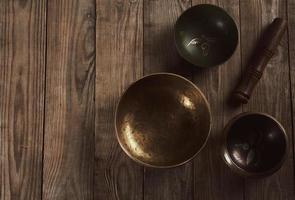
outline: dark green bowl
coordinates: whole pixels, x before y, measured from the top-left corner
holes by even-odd
[[[201,4],[190,8],[183,13],[178,19],[175,25],[175,43],[179,54],[187,61],[196,66],[205,67],[215,66],[221,64],[230,58],[236,48],[238,41],[238,29],[233,19],[221,8],[213,5],[205,4]]]

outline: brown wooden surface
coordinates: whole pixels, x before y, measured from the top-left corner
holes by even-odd
[[[191,2],[187,0],[183,1],[173,0],[166,0],[162,1],[144,1],[144,75],[159,72],[176,72],[190,78],[191,70],[188,68],[182,68],[182,64],[173,45],[174,41],[173,32],[173,26],[178,16],[191,5]],[[184,199],[188,200],[193,199],[193,163],[191,162],[180,167],[164,170],[145,168],[144,181],[144,199],[149,200],[157,200],[168,199],[173,200],[180,199]],[[170,10],[164,15],[162,14],[164,10]]]
[[[91,0],[80,0],[76,1],[68,0],[53,0],[48,2],[47,13],[47,49],[45,119],[43,189],[43,199],[93,199],[94,149],[94,119],[95,107],[94,103],[95,65],[95,2]]]
[[[96,33],[96,96],[95,147],[95,170],[94,189],[95,199],[114,199],[133,200],[142,199],[143,195],[143,168],[132,161],[123,153],[119,146],[115,136],[114,121],[115,108],[119,98],[129,84],[138,79],[143,75],[142,65],[143,65],[143,0],[133,1],[122,1],[96,0],[96,6],[97,10]]]
[[[253,111],[266,112],[279,120],[285,128],[290,140],[290,147],[292,146],[292,131],[291,106],[288,58],[288,46],[286,42],[287,40],[287,34],[285,34],[281,45],[278,49],[276,56],[273,57],[265,70],[262,78],[254,91],[251,99],[247,105],[243,106],[243,111]],[[273,1],[265,0],[254,3],[248,3],[244,2],[240,5],[244,8],[241,11],[241,28],[242,64],[243,68],[246,66],[247,62],[250,57],[255,45],[255,43],[259,38],[261,31],[277,16],[286,18],[286,3],[283,1]],[[292,148],[290,148],[289,155],[289,157],[280,171],[267,179],[258,181],[246,180],[245,189],[245,199],[253,200],[257,199],[271,199],[275,200],[284,199],[294,199],[294,164]],[[268,10],[272,12],[262,12],[262,10]],[[249,20],[255,17],[255,21]],[[251,26],[247,25],[251,22]]]
[[[0,200],[12,199],[16,199],[20,200],[27,199],[37,200],[41,198],[42,192],[42,166],[44,113],[45,77],[46,27],[46,0],[30,1],[21,1],[1,0],[0,3],[0,180]]]
[[[234,199],[236,200],[243,199],[243,179],[233,174],[222,161],[220,149],[222,130],[229,120],[241,111],[241,108],[231,107],[228,102],[231,93],[240,75],[240,45],[238,45],[234,54],[227,62],[222,65],[206,70],[199,70],[194,72],[194,83],[199,86],[207,98],[211,106],[212,120],[213,122],[211,131],[211,135],[205,148],[195,160],[194,175],[195,184],[194,189],[195,199]],[[202,3],[209,3],[217,5],[225,9],[234,19],[239,28],[239,3],[235,0],[222,0],[218,1],[214,0],[207,1],[201,0],[193,0],[193,6]]]
[[[0,0],[0,180],[0,200],[39,199],[96,199],[157,200],[222,199],[226,200],[295,199],[294,164],[295,66],[295,2],[291,0],[262,0],[258,1],[234,0],[51,0]],[[120,148],[116,140],[114,126],[114,111],[119,98],[129,84],[145,75],[157,72],[173,72],[187,77],[200,87],[210,103],[213,121],[211,134],[206,146],[194,160],[181,167],[165,170],[151,169],[140,166],[127,157]],[[221,160],[220,149],[221,131],[229,119],[243,111],[259,111],[269,113],[275,117],[284,125],[290,140],[289,157],[279,172],[263,180],[246,180],[232,173]],[[219,66],[204,70],[197,69],[180,59],[173,44],[173,26],[178,16],[188,7],[201,3],[211,3],[224,8],[234,19],[238,27],[240,35],[239,45],[231,59]],[[270,62],[249,103],[242,107],[233,107],[228,104],[228,99],[246,66],[259,36],[266,26],[277,16],[288,19],[288,30],[283,39],[277,53]]]
[[[290,92],[291,101],[292,105],[291,104],[292,111],[291,109],[292,123],[292,129],[293,135],[292,139],[293,143],[293,160],[294,168],[293,175],[295,180],[295,128],[294,130],[295,124],[295,117],[294,119],[295,113],[295,44],[295,1],[288,1],[287,4],[287,8],[288,28],[287,32],[288,38],[288,48],[289,52],[288,56],[289,60],[289,65],[290,75],[289,73],[291,89]]]

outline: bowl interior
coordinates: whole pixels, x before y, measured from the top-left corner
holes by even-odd
[[[234,20],[222,9],[214,5],[200,4],[185,11],[178,19],[175,26],[175,40],[177,49],[180,55],[189,62],[197,66],[203,67],[214,66],[225,62],[233,54],[238,42],[238,31]]]
[[[169,167],[181,164],[194,156],[202,147],[206,140],[210,130],[210,112],[207,102],[201,92],[191,83],[185,79],[175,75],[165,74],[158,74],[146,77],[136,82],[130,86],[122,97],[118,105],[116,117],[116,125],[118,140],[124,151],[132,158],[140,163],[155,167]]]
[[[248,172],[253,173],[261,173],[269,171],[275,168],[278,168],[283,160],[286,153],[287,141],[286,136],[282,127],[273,119],[265,115],[257,114],[251,114],[243,116],[234,122],[231,126],[228,131],[227,140],[227,148],[230,156],[233,162],[239,167]]]

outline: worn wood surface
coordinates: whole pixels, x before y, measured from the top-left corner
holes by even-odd
[[[293,168],[294,166],[293,176],[295,181],[295,127],[295,117],[294,119],[295,113],[295,1],[287,1],[287,12],[288,26],[287,37],[288,35],[287,42],[289,52],[288,56],[289,60],[289,67],[290,73],[289,75],[291,88],[290,93],[291,100],[292,106],[291,104],[292,111],[290,108],[292,119],[292,131],[293,135],[290,137],[292,137],[291,144],[293,144],[293,151],[291,155],[293,154]]]
[[[94,149],[94,119],[95,107],[94,103],[95,65],[95,2],[92,0],[79,0],[75,1],[69,0],[54,0],[48,1],[47,16],[47,55],[46,78],[46,96],[45,115],[44,150],[43,193],[43,199],[71,199],[76,200],[89,199],[93,198]]]
[[[169,72],[180,73],[190,79],[191,71],[189,68],[183,68],[181,59],[177,56],[177,52],[173,45],[174,41],[173,26],[178,16],[191,5],[191,1],[164,0],[166,1],[144,1],[144,75],[160,72]],[[145,168],[144,181],[144,199],[149,200],[157,200],[168,199],[173,200],[180,199],[184,199],[188,200],[193,199],[193,163],[191,162],[183,166],[166,170],[161,170]],[[162,14],[163,10],[170,10],[164,15]]]
[[[287,34],[284,35],[283,41],[278,49],[277,53],[271,60],[264,72],[263,77],[253,93],[251,100],[247,105],[243,107],[243,111],[252,111],[265,112],[273,116],[280,121],[285,128],[290,140],[289,157],[280,171],[267,179],[257,181],[249,180],[245,180],[245,199],[253,200],[257,199],[272,199],[276,200],[283,199],[295,199],[294,190],[294,164],[292,148],[292,130],[291,107],[288,54]],[[261,33],[269,23],[271,23],[274,18],[278,16],[286,18],[286,2],[282,1],[275,1],[263,0],[265,1],[253,2],[242,2],[241,7],[244,9],[241,9],[241,45],[242,65],[244,69],[249,60]],[[252,19],[257,19],[254,21],[250,20]]]
[[[212,116],[212,123],[211,135],[205,148],[196,158],[194,162],[194,176],[195,184],[194,189],[195,199],[225,199],[243,199],[244,188],[243,179],[232,173],[226,166],[221,158],[221,143],[222,131],[227,122],[242,110],[238,107],[232,107],[229,103],[229,97],[240,76],[241,67],[240,66],[240,45],[238,45],[234,54],[228,61],[218,67],[202,70],[198,70],[194,72],[194,83],[199,86],[204,93],[210,103]],[[233,18],[239,28],[239,2],[235,0],[212,0],[208,1],[197,0],[193,0],[193,6],[202,3],[210,3],[224,8]]]
[[[295,199],[294,164],[295,66],[295,2],[291,0],[262,0],[258,1],[234,0],[62,0],[0,0],[0,180],[0,200],[38,199],[95,199],[158,200],[207,199],[226,200]],[[141,77],[156,72],[170,72],[179,74],[191,80],[203,91],[211,106],[213,124],[211,134],[206,146],[194,160],[181,167],[165,170],[150,169],[140,166],[127,157],[120,148],[116,140],[114,126],[114,116],[115,108],[120,96],[131,83]],[[223,127],[234,116],[243,111],[259,111],[271,114],[281,122],[287,131],[290,141],[289,157],[279,172],[270,177],[260,180],[246,180],[232,173],[221,160],[220,149],[220,139]],[[177,18],[185,9],[201,3],[211,3],[224,8],[234,19],[238,27],[240,35],[239,45],[231,59],[219,66],[204,70],[197,69],[181,59],[175,50],[173,38],[173,26]],[[246,66],[262,31],[277,15],[288,19],[288,30],[276,55],[269,64],[249,103],[242,107],[233,107],[228,102],[229,97]]]
[[[97,0],[96,5],[97,10],[96,33],[96,96],[95,147],[95,176],[94,183],[95,199],[112,199],[133,200],[142,199],[143,195],[143,168],[132,161],[123,153],[119,146],[115,136],[114,121],[115,108],[120,96],[129,84],[138,79],[143,75],[143,0],[133,1]]]
[[[22,200],[27,199],[40,200],[42,191],[42,167],[44,112],[44,98],[46,37],[46,0],[30,1],[19,1],[1,0],[0,3],[0,200],[13,199]]]

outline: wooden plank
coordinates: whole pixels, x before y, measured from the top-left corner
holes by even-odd
[[[265,112],[273,116],[279,120],[285,128],[290,139],[290,145],[291,147],[292,132],[291,111],[290,113],[291,104],[290,100],[289,79],[288,56],[288,50],[286,42],[283,42],[279,48],[276,56],[272,58],[266,69],[262,78],[259,84],[255,90],[249,103],[243,107],[243,111],[250,111]],[[286,1],[268,0],[263,0],[261,1],[241,1],[241,26],[242,62],[243,68],[245,68],[253,51],[262,30],[277,16],[286,17]],[[295,199],[294,192],[293,155],[292,148],[290,148],[289,156],[287,160],[280,171],[272,176],[261,180],[246,180],[245,187],[245,199],[249,199],[253,200],[258,199],[276,200],[285,199]],[[283,40],[287,41],[287,33]]]
[[[131,1],[101,0],[96,0],[96,6],[97,10],[96,45],[96,118],[95,141],[96,145],[95,156],[95,199],[118,199],[135,200],[142,199],[143,189],[143,168],[127,157],[120,148],[115,136],[114,121],[115,108],[119,98],[128,85],[142,76],[142,70],[143,54],[142,50],[143,38],[143,0]]]
[[[44,152],[43,199],[93,199],[94,149],[94,133],[95,129],[94,118],[95,109],[94,100],[95,74],[95,2],[92,0],[53,0],[48,2],[47,37],[47,66],[46,89],[45,131],[44,148]]]
[[[183,11],[191,6],[191,0],[185,0],[181,1],[173,0],[172,1],[166,0],[161,1],[145,1],[144,4],[144,70],[144,74],[147,75],[152,73],[163,72],[168,72],[177,73],[187,77],[188,79],[191,75],[191,71],[192,71],[189,67],[183,66],[184,62],[179,56],[176,50],[174,43],[174,25],[177,19]]]
[[[293,141],[293,156],[294,180],[295,178],[295,128],[294,130],[295,124],[295,117],[294,119],[295,113],[295,2],[291,0],[287,0],[287,5],[288,11],[287,9],[288,27],[288,39],[289,59],[289,64],[291,89],[291,93],[290,98],[291,96],[292,110],[292,121],[293,127],[292,125]],[[295,187],[294,189],[294,194],[295,192]]]
[[[240,46],[238,45],[234,55],[224,64],[209,69],[199,70],[194,73],[194,83],[203,91],[211,106],[212,124],[211,134],[206,147],[202,151],[196,158],[194,164],[194,177],[195,181],[194,194],[195,199],[227,199],[225,200],[234,199],[234,200],[243,199],[244,188],[243,179],[232,173],[228,167],[226,166],[221,158],[221,143],[222,131],[227,122],[234,116],[240,112],[241,108],[237,107],[233,107],[228,104],[229,97],[240,76],[241,69],[240,64],[241,60],[240,55]],[[233,0],[193,0],[193,4],[208,3],[217,5],[225,9],[234,19],[239,30],[239,1]]]
[[[160,1],[144,1],[144,74],[147,75],[151,73],[162,72],[171,72],[180,74],[189,78],[191,77],[191,70],[187,68],[177,54],[174,44],[174,24],[176,21],[178,16],[187,8],[192,4],[190,0],[181,1],[175,0],[162,0]],[[192,162],[191,162],[183,166],[171,169],[161,170],[145,168],[144,185],[144,199],[149,200],[157,200],[170,199],[168,200],[184,199],[188,200],[193,198],[193,173]]]
[[[45,72],[46,26],[46,0],[19,1],[1,0],[0,3],[0,104],[0,180],[0,199],[4,200],[15,199],[19,200],[28,199],[37,200],[41,199],[42,177],[43,123],[44,111],[44,94]]]

